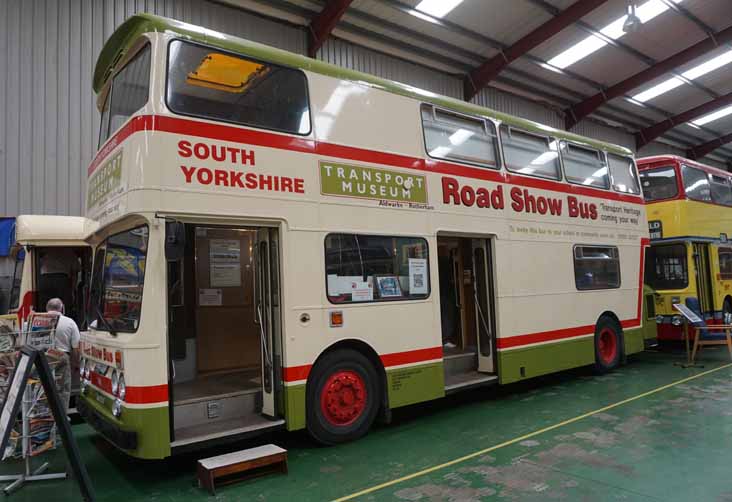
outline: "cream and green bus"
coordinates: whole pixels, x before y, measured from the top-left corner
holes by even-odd
[[[190,448],[278,429],[307,429],[316,440],[330,445],[363,436],[376,419],[389,421],[391,410],[469,388],[509,383],[588,364],[606,372],[643,347],[642,273],[648,228],[635,164],[630,151],[418,89],[173,20],[137,14],[120,26],[101,50],[93,81],[102,118],[98,153],[88,168],[87,216],[101,224],[88,240],[94,250],[88,333],[83,338],[83,390],[79,410],[89,423],[122,451],[139,458],[162,458]]]

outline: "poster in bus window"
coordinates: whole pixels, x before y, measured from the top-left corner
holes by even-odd
[[[241,287],[240,241],[232,239],[211,239],[209,251],[210,261],[210,285],[213,288],[228,287]]]
[[[422,258],[409,258],[409,291],[410,295],[426,295],[428,292],[427,277],[427,260]]]
[[[401,297],[402,293],[397,276],[391,275],[384,275],[382,276],[376,276],[376,281],[380,298],[386,298]]]

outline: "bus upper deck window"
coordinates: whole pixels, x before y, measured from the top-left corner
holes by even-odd
[[[608,153],[607,157],[613,181],[613,189],[619,192],[635,194],[640,194],[640,189],[636,172],[635,165],[631,157],[626,157]]]
[[[465,116],[444,111],[437,109],[430,105],[422,105],[422,120],[426,150],[431,157],[468,163],[494,168],[498,168],[498,144],[495,126],[492,122],[480,118]]]
[[[565,175],[568,181],[572,183],[607,189],[610,186],[607,166],[603,160],[600,152],[595,149],[577,146],[572,144],[563,143],[562,155],[564,163]]]
[[[712,202],[712,198],[709,180],[706,172],[683,164],[682,171],[682,175],[686,196],[690,199],[708,202]]]
[[[728,206],[732,206],[732,186],[728,177],[711,174],[710,177],[711,184],[710,185],[712,199],[715,203]]]
[[[178,40],[170,43],[168,63],[168,80],[166,98],[168,109],[177,113],[296,134],[306,135],[310,133],[311,127],[306,77],[302,71],[258,61]]]
[[[645,201],[652,201],[668,199],[676,197],[678,193],[676,174],[674,167],[670,166],[643,170],[640,173],[641,184]]]
[[[503,124],[501,128],[501,142],[503,147],[504,159],[508,170],[517,173],[560,180],[561,176],[557,141],[551,138],[522,131]]]
[[[136,112],[146,105],[149,98],[149,87],[151,51],[149,43],[135,55],[113,78],[102,115],[101,126],[99,140],[100,146],[126,122]]]

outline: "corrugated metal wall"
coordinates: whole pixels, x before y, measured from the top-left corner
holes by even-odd
[[[172,17],[303,54],[306,50],[306,33],[304,29],[260,17],[235,8],[201,0],[0,0],[0,68],[6,69],[0,77],[0,215],[12,216],[23,213],[81,214],[85,180],[83,173],[95,150],[99,118],[91,85],[91,77],[96,57],[106,39],[129,15],[144,11]],[[395,80],[457,98],[461,96],[462,84],[456,77],[340,40],[330,39],[317,56],[329,62]],[[528,118],[556,127],[562,127],[563,119],[556,110],[495,89],[485,89],[476,98],[477,103],[501,111]],[[577,129],[580,133],[632,147],[634,138],[626,132],[585,120]],[[667,147],[654,146],[654,150],[669,151]]]
[[[12,216],[24,213],[81,215],[85,179],[83,175],[96,147],[99,116],[91,86],[91,78],[97,55],[106,39],[129,15],[144,11],[172,17],[255,40],[295,52],[304,53],[307,39],[303,30],[252,15],[235,8],[198,0],[103,0],[0,0],[0,68],[6,69],[0,77],[0,215]]]

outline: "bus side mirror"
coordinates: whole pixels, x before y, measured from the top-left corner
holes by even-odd
[[[166,223],[165,255],[167,260],[172,261],[180,260],[183,258],[185,250],[185,226],[183,223],[175,221],[171,222],[170,221]]]

